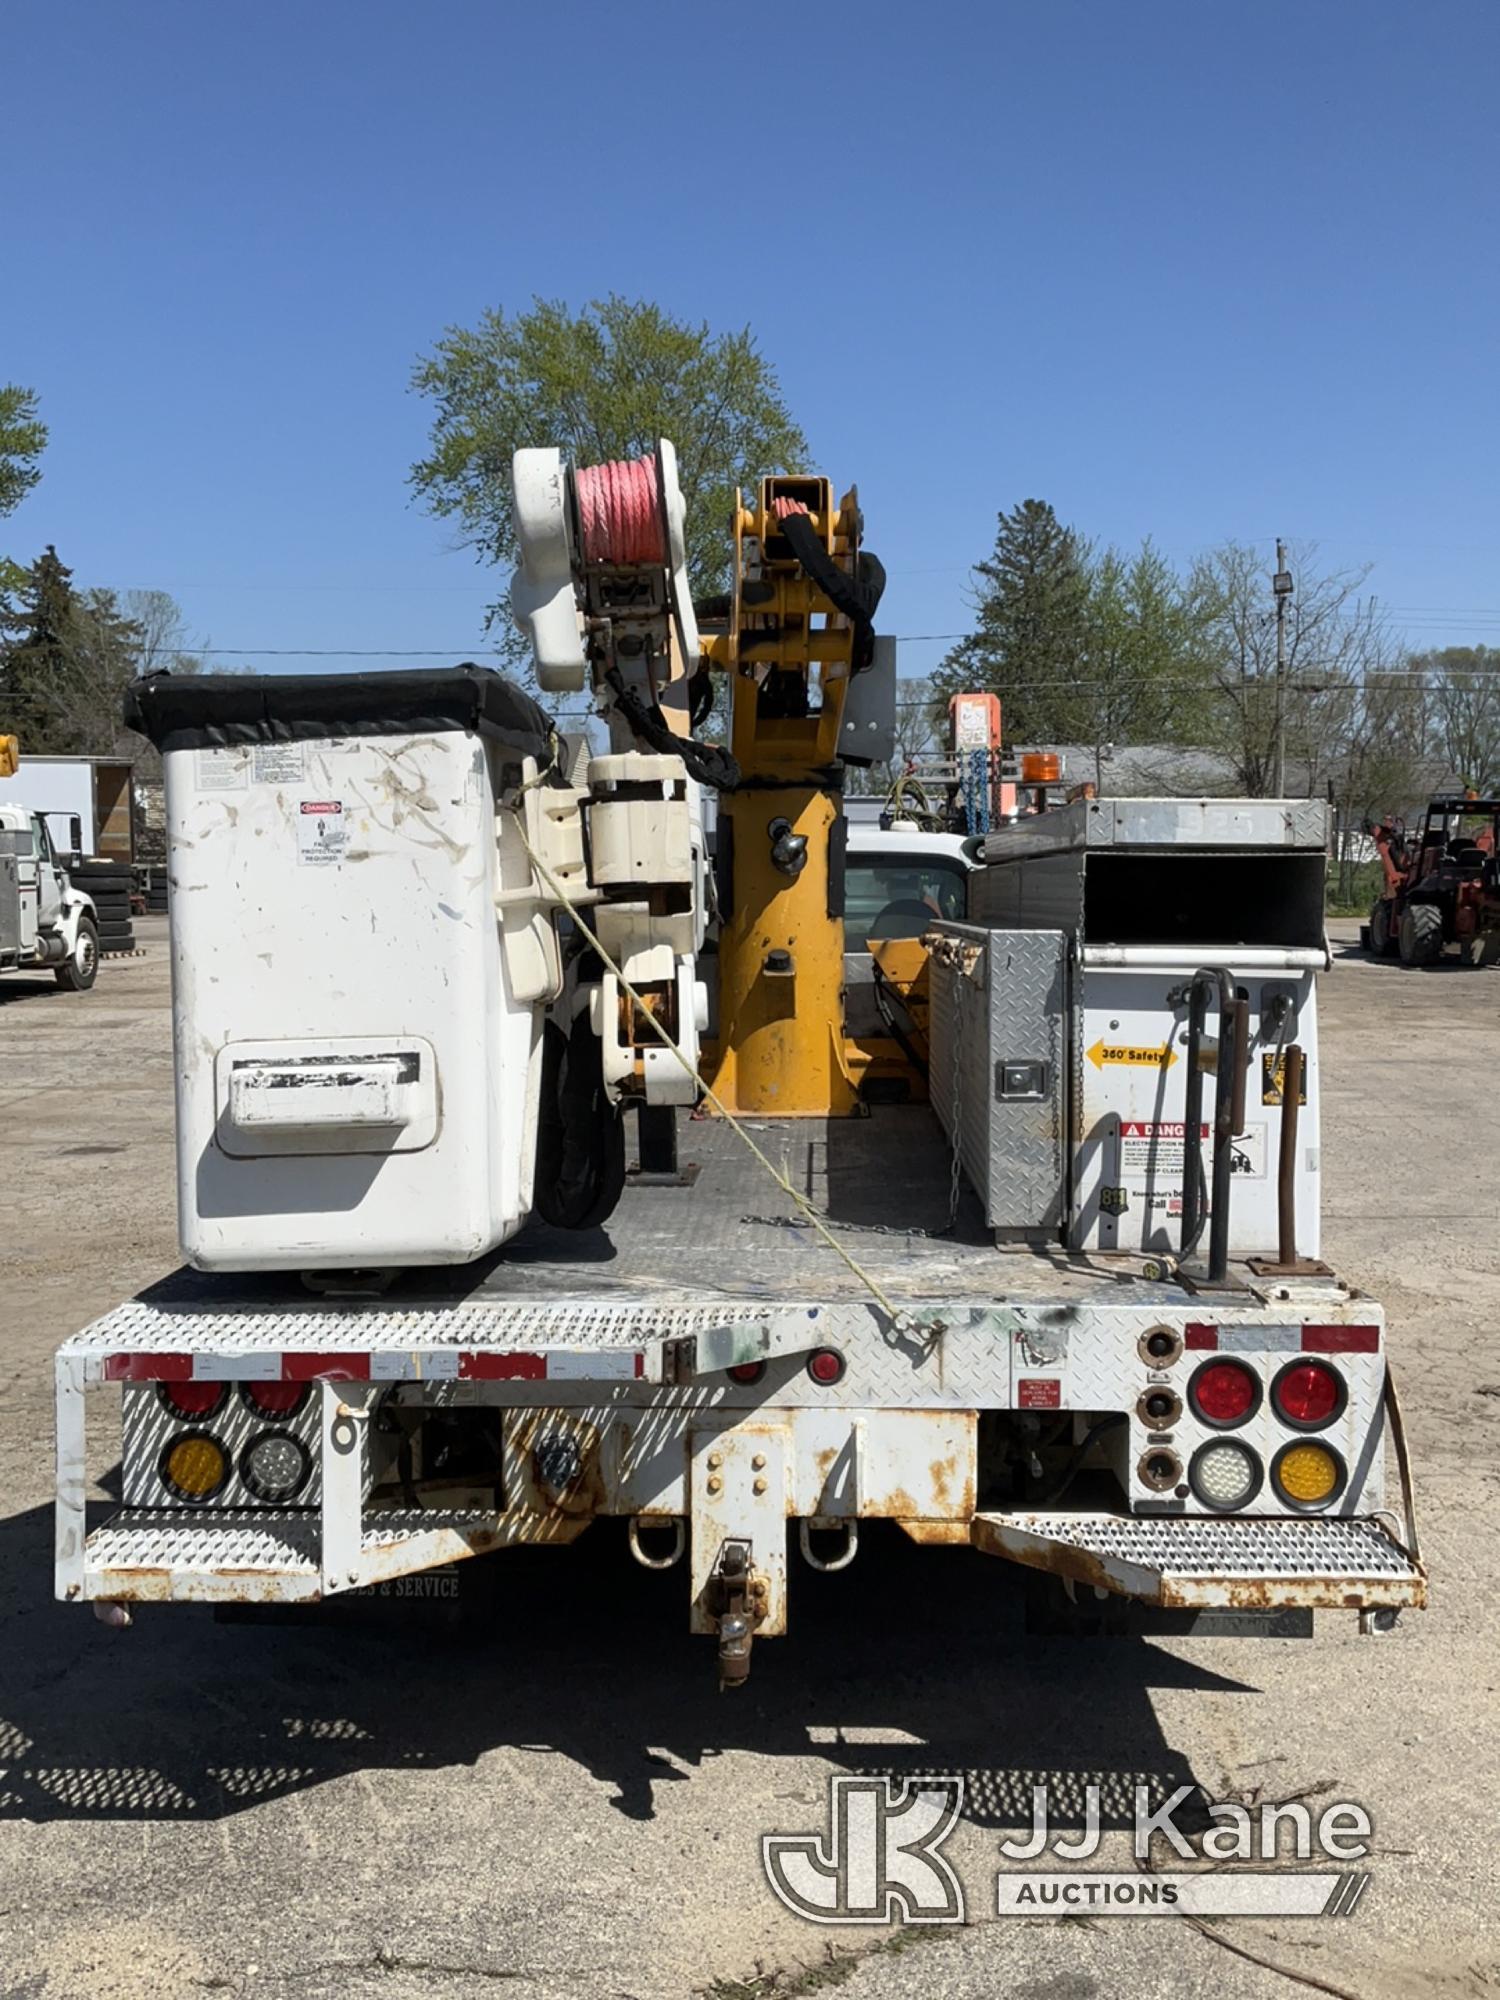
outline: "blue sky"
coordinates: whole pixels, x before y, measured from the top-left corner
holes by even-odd
[[[42,486],[0,530],[0,548],[27,561],[50,539],[83,582],[170,589],[201,639],[230,649],[348,647],[475,650],[495,581],[406,495],[428,414],[406,387],[414,358],[448,325],[543,294],[579,303],[613,289],[725,327],[752,324],[830,477],[860,483],[871,542],[891,571],[883,624],[904,635],[962,628],[968,567],[991,545],[996,509],[1038,494],[1087,534],[1130,544],[1149,534],[1177,558],[1224,537],[1316,539],[1331,564],[1373,563],[1370,584],[1416,641],[1500,643],[1497,357],[1500,353],[1500,6],[1143,0],[744,9],[708,4],[243,4],[7,0],[0,65],[27,84],[0,158],[0,378],[36,386],[53,433]],[[925,671],[945,645],[905,645],[902,671]]]

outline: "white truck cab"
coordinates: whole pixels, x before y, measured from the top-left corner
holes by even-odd
[[[53,968],[58,985],[72,991],[88,990],[95,982],[99,957],[98,921],[92,899],[74,888],[54,848],[45,817],[18,803],[0,803],[0,971]]]

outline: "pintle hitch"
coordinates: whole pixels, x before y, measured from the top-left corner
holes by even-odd
[[[754,1628],[765,1614],[768,1590],[767,1582],[751,1570],[752,1543],[743,1539],[726,1539],[722,1544],[705,1596],[705,1606],[714,1620],[718,1637],[718,1670],[720,1691],[744,1685],[749,1675]]]

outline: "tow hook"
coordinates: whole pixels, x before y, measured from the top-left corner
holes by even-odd
[[[748,1540],[724,1540],[709,1584],[708,1607],[717,1624],[719,1684],[721,1691],[744,1684],[749,1675],[754,1626],[764,1612],[766,1589],[764,1581],[754,1576],[750,1568],[752,1545]]]

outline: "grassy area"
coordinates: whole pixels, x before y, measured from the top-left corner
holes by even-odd
[[[1325,914],[1329,916],[1351,916],[1366,917],[1383,884],[1383,869],[1378,859],[1354,866],[1346,876],[1338,864],[1330,863],[1327,873],[1325,897]]]

